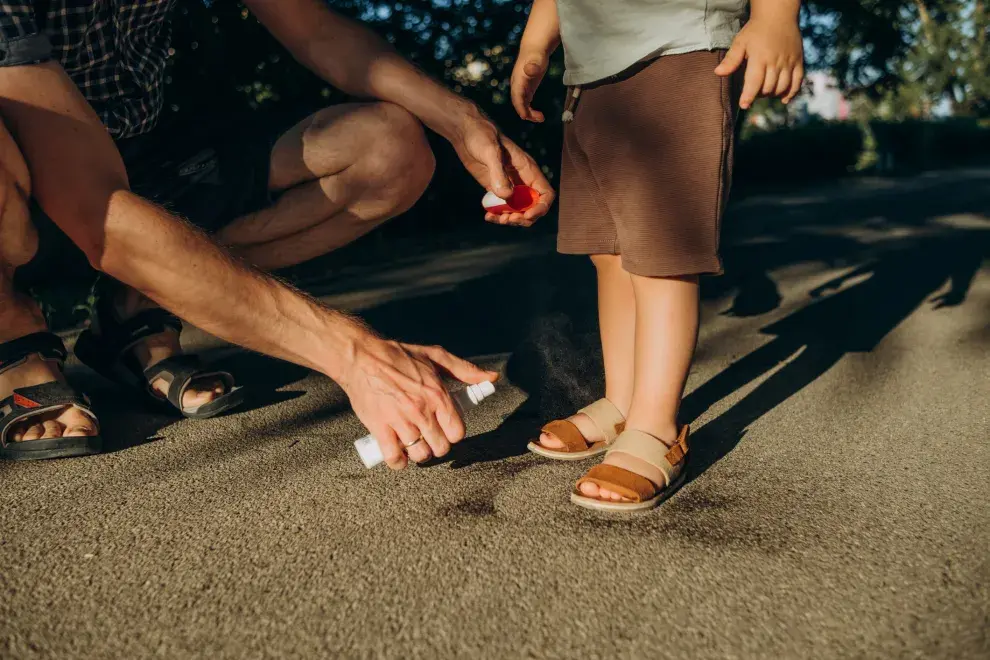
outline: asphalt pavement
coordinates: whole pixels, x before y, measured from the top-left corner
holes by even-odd
[[[209,421],[180,421],[148,411],[77,364],[69,377],[92,393],[110,443],[108,454],[85,459],[0,465],[0,657],[5,658],[988,658],[990,645],[990,170],[974,169],[893,179],[860,179],[745,199],[732,207],[724,229],[726,276],[705,281],[701,342],[683,410],[694,431],[689,482],[657,511],[630,517],[592,513],[569,504],[571,484],[593,463],[552,463],[524,451],[540,424],[601,395],[591,267],[581,258],[557,256],[545,238],[411,257],[306,283],[327,302],[358,311],[383,333],[411,341],[438,343],[506,374],[497,394],[467,416],[470,435],[446,460],[398,473],[363,469],[350,442],[364,432],[338,387],[321,375],[230,347],[191,329],[184,343],[235,374],[253,393],[247,410]]]

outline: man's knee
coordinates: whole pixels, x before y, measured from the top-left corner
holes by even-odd
[[[410,208],[422,195],[428,186],[434,174],[436,162],[423,127],[417,118],[401,107],[387,102],[373,105],[374,119],[378,124],[374,139],[371,143],[362,163],[365,174],[373,181],[384,198],[382,201],[394,206],[393,213],[400,213]]]

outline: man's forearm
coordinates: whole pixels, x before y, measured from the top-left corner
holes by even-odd
[[[196,229],[151,203],[123,189],[111,195],[107,205],[104,245],[98,266],[102,271],[127,284],[165,308],[210,333],[235,344],[317,370],[341,381],[343,364],[357,342],[369,333],[360,322],[334,311],[236,259]]]
[[[368,334],[359,323],[327,309],[236,260],[196,229],[128,191],[127,178],[120,157],[104,127],[60,67],[48,64],[0,70],[0,114],[18,143],[30,170],[35,198],[50,217],[82,249],[95,267],[131,286],[184,319],[228,341],[321,371],[339,381],[347,356],[356,341]]]
[[[448,138],[457,131],[464,116],[479,113],[474,105],[453,93],[419,70],[396,52],[390,45],[371,30],[329,10],[323,0],[247,0],[246,4],[255,15],[290,51],[299,62],[344,92],[354,96],[391,102],[401,106],[419,118],[426,126]]]

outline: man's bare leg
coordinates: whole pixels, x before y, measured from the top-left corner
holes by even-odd
[[[241,218],[223,228],[214,238],[245,260],[266,271],[285,268],[328,253],[355,240],[391,218],[409,209],[420,197],[431,180],[436,163],[421,125],[412,115],[398,106],[382,103],[338,105],[321,111],[301,121],[278,140],[271,155],[269,190],[280,195],[275,204]],[[134,349],[136,358],[146,368],[181,351],[178,335],[170,331],[151,338]],[[223,386],[216,381],[193,383],[183,395],[185,408],[205,404],[223,393]],[[129,288],[120,293],[116,303],[117,311],[124,320],[155,304]],[[152,385],[164,395],[168,385],[160,380]]]
[[[38,246],[38,237],[30,218],[28,203],[30,192],[30,181],[27,167],[16,145],[7,130],[0,125],[0,344],[47,329],[45,319],[38,306],[30,297],[16,291],[13,285],[14,270],[32,260]],[[76,408],[69,407],[31,417],[12,429],[9,438],[16,442],[57,437],[95,436],[98,432],[96,422]],[[7,398],[15,389],[63,380],[62,374],[56,365],[37,356],[30,356],[25,363],[0,373],[0,399]]]

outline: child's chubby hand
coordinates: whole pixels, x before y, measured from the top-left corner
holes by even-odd
[[[510,81],[511,100],[514,108],[520,117],[525,120],[541,124],[545,119],[544,114],[532,107],[532,100],[547,71],[549,64],[549,56],[544,52],[531,52],[520,52],[514,66]]]
[[[797,18],[796,3],[792,12],[783,9],[758,12],[755,1],[753,16],[736,37],[731,47],[721,64],[714,71],[721,76],[730,76],[746,62],[745,80],[740,100],[740,107],[747,110],[758,96],[780,97],[786,105],[799,93],[804,76],[803,55],[803,44]],[[785,0],[781,5],[790,5],[795,3]]]

